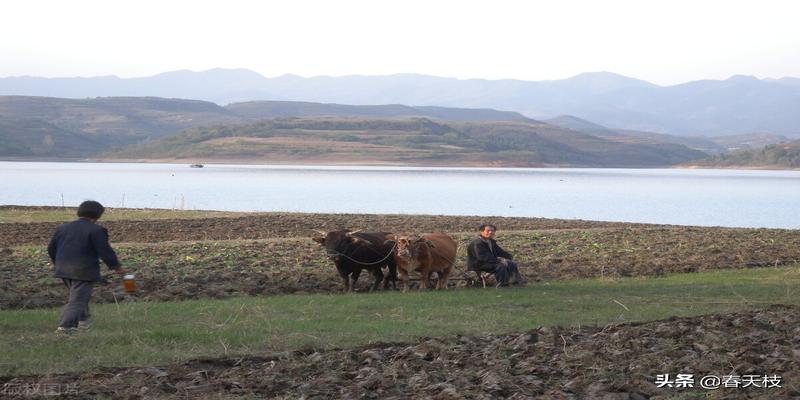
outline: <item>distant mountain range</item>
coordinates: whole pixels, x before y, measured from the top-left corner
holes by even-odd
[[[622,129],[612,129],[572,116],[562,116],[546,120],[544,122],[613,141],[629,143],[666,143],[683,145],[709,154],[714,155],[736,150],[761,148],[765,146],[790,141],[785,136],[770,134],[743,134],[726,136],[704,137],[697,137],[670,135],[651,132]]]
[[[306,163],[379,163],[425,165],[536,166],[665,166],[703,158],[706,154],[678,143],[655,140],[619,140],[621,133],[611,140],[527,118],[517,113],[492,110],[437,107],[412,107],[399,105],[361,106],[299,102],[244,102],[221,107],[211,102],[143,97],[77,99],[13,96],[0,96],[0,158],[71,158],[212,161]]]
[[[457,79],[411,74],[381,76],[303,77],[289,75],[273,78],[266,78],[252,71],[241,69],[215,69],[203,72],[177,71],[144,78],[122,79],[115,77],[77,78],[53,78],[19,77],[0,78],[0,95],[18,95],[81,98],[104,96],[151,96],[203,100],[223,105],[257,100],[296,101],[364,105],[404,104],[418,106],[426,106],[491,109],[518,112],[528,118],[547,119],[569,114],[610,128],[687,136],[714,136],[759,133],[779,135],[800,138],[800,78],[762,79],[745,76],[735,76],[725,80],[705,80],[665,87],[607,72],[587,73],[563,80],[541,81]]]

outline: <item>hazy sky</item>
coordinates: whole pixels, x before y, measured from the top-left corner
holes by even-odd
[[[617,1],[439,1],[433,0],[373,1],[162,1],[62,1],[12,0],[0,4],[0,76],[147,76],[177,69],[248,68],[268,77],[291,73],[303,76],[326,75],[416,73],[461,78],[544,80],[565,78],[587,71],[610,71],[664,85],[700,79],[724,79],[736,73],[761,77],[800,76],[800,1],[649,1],[645,0]]]

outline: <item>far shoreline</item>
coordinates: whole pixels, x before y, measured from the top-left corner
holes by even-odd
[[[574,165],[507,163],[500,162],[484,163],[469,162],[459,163],[410,163],[376,160],[365,162],[361,161],[349,162],[314,162],[314,160],[302,161],[276,160],[272,161],[260,160],[224,159],[205,160],[187,159],[93,159],[79,158],[73,159],[53,158],[0,157],[0,162],[61,163],[110,164],[161,164],[188,165],[198,164],[203,165],[232,165],[333,167],[386,167],[451,168],[480,168],[515,169],[519,168],[536,169],[663,169],[690,170],[731,170],[754,171],[800,171],[800,168],[777,166],[710,166],[693,164],[656,166],[608,166]]]

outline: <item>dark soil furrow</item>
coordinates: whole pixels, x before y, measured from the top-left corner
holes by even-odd
[[[326,350],[307,349],[283,353],[212,359],[197,359],[180,364],[150,367],[108,368],[94,371],[43,376],[0,377],[8,398],[31,398],[23,395],[14,395],[11,390],[57,385],[62,389],[72,384],[71,398],[262,398],[293,399],[364,398],[397,399],[403,398],[468,399],[532,398],[553,399],[650,399],[692,398],[710,396],[722,399],[787,399],[800,397],[800,307],[777,305],[730,314],[679,318],[643,323],[578,328],[544,327],[517,334],[423,338],[415,343],[378,343],[355,348]],[[748,376],[766,376],[781,379],[736,388],[702,389],[699,380],[705,376],[738,376],[744,382]],[[673,381],[677,374],[692,374],[693,388],[657,387],[656,376],[660,374],[669,374]],[[762,387],[777,384],[781,387]]]
[[[500,243],[514,255],[524,275],[532,282],[557,279],[601,277],[653,276],[675,273],[782,265],[800,262],[800,231],[786,230],[675,227],[647,228],[623,227],[614,229],[523,231],[501,233]],[[246,295],[268,295],[304,292],[335,292],[340,290],[341,282],[333,266],[319,246],[309,236],[299,238],[278,238],[242,241],[161,242],[148,244],[116,245],[123,264],[137,275],[140,291],[127,297],[115,276],[111,284],[98,286],[92,300],[96,302],[222,298]],[[0,249],[0,278],[4,282],[0,295],[0,308],[30,308],[64,305],[65,290],[59,281],[51,277],[51,268],[43,244],[38,246]],[[453,285],[464,285],[466,246],[473,234],[455,234],[459,247]],[[370,280],[366,273],[359,281],[359,290],[365,290]],[[456,226],[458,217],[450,217]]]
[[[429,216],[411,215],[316,214],[275,214],[236,217],[126,221],[100,221],[108,229],[113,242],[125,242],[157,243],[167,241],[262,239],[280,237],[308,237],[315,230],[355,229],[382,230],[394,232],[465,232],[476,231],[479,224],[489,221],[506,230],[520,230],[644,226],[652,225],[536,218],[480,217]],[[36,223],[0,223],[0,247],[13,247],[23,245],[40,245],[48,242],[54,230],[60,223],[54,222]]]

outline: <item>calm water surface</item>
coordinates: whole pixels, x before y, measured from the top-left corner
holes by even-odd
[[[0,205],[62,205],[74,206],[86,199],[95,199],[108,206],[249,211],[285,211],[339,213],[394,213],[539,217],[715,226],[800,228],[800,171],[679,170],[675,169],[511,169],[465,168],[269,166],[209,165],[199,170],[182,164],[52,163],[44,162],[0,162]]]

